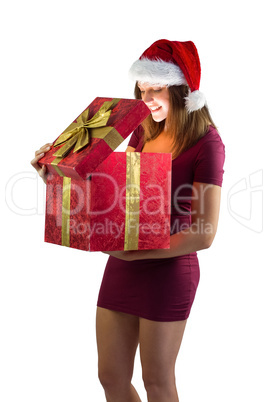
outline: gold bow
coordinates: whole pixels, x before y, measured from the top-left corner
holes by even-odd
[[[94,128],[101,129],[105,127],[108,121],[112,111],[112,107],[118,103],[120,99],[114,99],[111,101],[105,101],[104,103],[95,115],[89,120],[87,120],[89,112],[89,109],[87,109],[77,118],[77,122],[70,125],[59,137],[54,144],[55,148],[60,145],[65,144],[52,155],[63,159],[69,152],[73,148],[74,148],[73,152],[76,152],[88,145],[90,141],[91,136],[89,130]],[[103,138],[107,134],[107,130],[104,130],[103,133],[98,129],[99,135],[94,135],[91,137]]]

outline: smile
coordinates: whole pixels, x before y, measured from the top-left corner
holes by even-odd
[[[155,112],[156,112],[161,109],[161,106],[157,107],[151,107],[150,109],[152,113]]]

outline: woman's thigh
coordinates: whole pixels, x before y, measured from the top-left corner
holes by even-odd
[[[177,356],[180,348],[187,320],[171,322],[157,322],[140,318],[140,351],[144,383],[150,384],[159,383],[157,384],[172,382],[175,378],[174,370]]]
[[[99,369],[99,375],[102,382],[110,383],[112,381],[130,381],[132,377],[135,355],[139,340],[139,318],[135,316],[102,308],[98,307],[97,309],[96,322],[96,329]]]

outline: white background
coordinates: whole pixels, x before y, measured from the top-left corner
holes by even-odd
[[[95,340],[95,309],[98,292],[107,256],[101,253],[89,253],[43,243],[45,187],[30,165],[35,150],[45,143],[54,140],[66,127],[96,96],[133,98],[133,85],[128,79],[128,68],[151,43],[158,39],[193,40],[198,48],[202,66],[201,90],[205,93],[212,114],[226,147],[226,158],[220,219],[217,236],[211,248],[200,252],[201,279],[179,355],[176,368],[180,402],[231,402],[268,401],[267,378],[267,302],[267,217],[263,207],[267,201],[267,85],[267,48],[266,9],[264,1],[150,1],[121,2],[117,1],[16,1],[9,0],[0,10],[1,48],[1,140],[3,144],[1,154],[1,216],[0,337],[0,398],[2,402],[45,402],[105,401],[97,376],[97,358]],[[133,382],[144,402],[146,398],[143,388],[139,359],[137,356]],[[128,140],[118,149],[124,151]]]

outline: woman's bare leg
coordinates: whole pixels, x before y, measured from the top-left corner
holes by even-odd
[[[175,379],[175,364],[182,340],[187,320],[172,322],[156,322],[140,318],[140,350],[144,384],[146,389],[149,402],[179,402]]]
[[[139,318],[135,316],[98,307],[97,310],[96,322],[99,374],[99,378],[105,392],[107,402],[139,402],[141,401],[135,389],[131,383],[135,356],[139,340]]]

